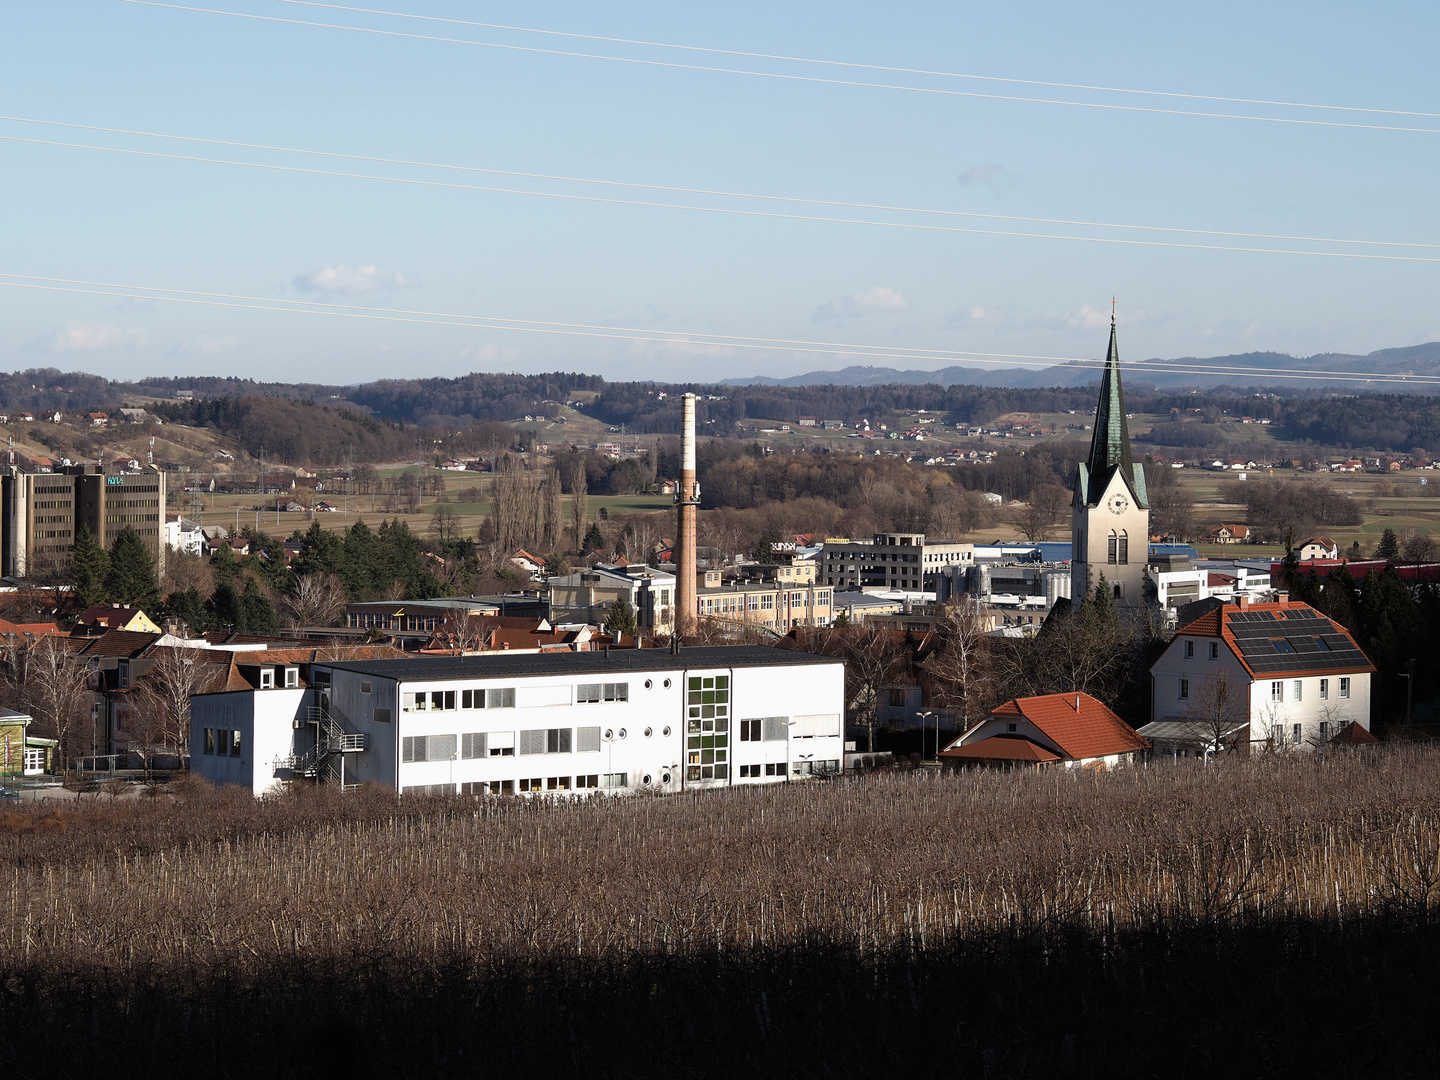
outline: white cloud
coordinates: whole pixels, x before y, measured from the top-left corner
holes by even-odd
[[[400,271],[382,269],[373,264],[353,268],[340,265],[323,269],[313,273],[296,275],[292,283],[294,288],[302,292],[319,292],[354,296],[400,288],[416,287],[417,283]]]
[[[132,348],[144,342],[146,337],[143,329],[138,327],[127,328],[113,325],[90,322],[71,321],[54,334],[35,343],[38,350],[58,353],[106,351]]]
[[[856,318],[879,312],[901,312],[909,309],[909,304],[900,294],[889,288],[879,285],[847,296],[838,298],[821,305],[815,311],[812,318],[815,323],[845,318]]]
[[[963,186],[969,187],[978,184],[992,186],[1004,176],[1005,172],[1004,165],[993,163],[975,165],[963,171],[958,178],[958,182]]]
[[[191,339],[181,343],[172,350],[172,354],[180,356],[209,357],[223,355],[234,351],[240,345],[240,339],[234,334],[219,338],[204,336]]]

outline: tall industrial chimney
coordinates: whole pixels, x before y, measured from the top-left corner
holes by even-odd
[[[697,602],[696,514],[699,501],[699,488],[696,478],[696,454],[695,395],[688,393],[683,396],[682,455],[680,480],[676,493],[678,512],[677,542],[678,546],[675,631],[681,636],[695,633]]]

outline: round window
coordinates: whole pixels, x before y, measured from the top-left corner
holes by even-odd
[[[604,736],[605,740],[610,740],[614,738],[614,732],[610,729],[606,729]]]
[[[651,728],[647,727],[644,731],[644,735],[646,738],[650,738],[654,732]]]
[[[618,730],[618,738],[622,740],[626,738],[627,734],[626,729],[622,728]]]
[[[665,773],[667,774],[662,774],[662,784],[668,785],[671,781],[671,777],[669,773]]]
[[[671,729],[669,726],[665,726],[662,730],[662,735],[668,738],[671,734]]]
[[[646,785],[650,785],[652,782],[652,778],[650,774],[645,774],[643,778],[643,783]]]
[[[646,679],[644,683],[644,688],[648,690],[653,687],[653,680]]]
[[[663,682],[663,688],[667,689],[671,688],[671,680],[667,678]]]

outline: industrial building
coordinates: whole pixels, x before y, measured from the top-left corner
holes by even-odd
[[[237,783],[259,794],[305,779],[379,783],[409,793],[548,796],[664,792],[782,782],[839,772],[843,761],[844,666],[838,660],[780,649],[742,646],[476,656],[268,665],[262,652],[249,664],[237,661],[245,687],[193,697],[191,769],[214,783]]]
[[[852,588],[907,591],[934,591],[938,579],[953,568],[964,568],[974,564],[974,544],[927,539],[924,534],[889,533],[875,534],[871,540],[841,540],[827,539],[824,545],[822,570],[823,584],[837,588]]]
[[[23,577],[67,560],[79,528],[86,528],[107,549],[122,530],[132,526],[143,538],[156,560],[157,571],[163,571],[165,552],[165,522],[166,476],[155,467],[141,472],[105,473],[100,465],[65,466],[51,473],[28,473],[12,467],[3,478],[3,507],[0,511],[0,575]]]

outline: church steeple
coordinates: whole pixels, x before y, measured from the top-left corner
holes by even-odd
[[[1116,467],[1141,506],[1149,505],[1142,470],[1135,467],[1131,447],[1119,365],[1115,318],[1112,311],[1112,324],[1105,366],[1103,371],[1089,454],[1080,472],[1083,486],[1077,493],[1087,505],[1097,504]]]

